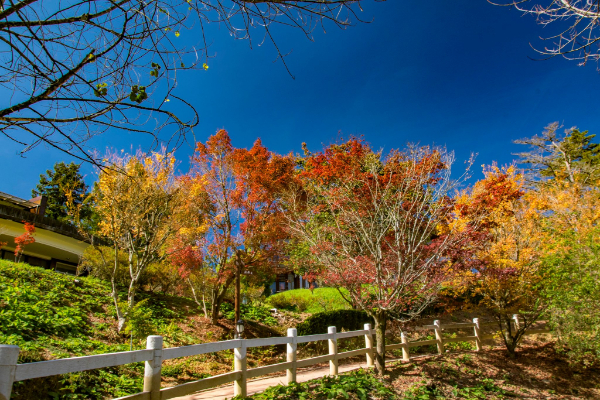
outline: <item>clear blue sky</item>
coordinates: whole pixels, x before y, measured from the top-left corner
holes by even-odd
[[[381,3],[365,0],[363,18],[374,20],[369,24],[360,24],[344,31],[331,26],[326,33],[316,30],[313,43],[297,31],[282,28],[275,31],[281,50],[293,52],[285,59],[296,79],[289,76],[270,45],[250,49],[247,41],[233,41],[225,30],[210,27],[210,70],[190,73],[182,77],[178,92],[195,106],[200,114],[200,126],[194,130],[196,139],[203,141],[218,129],[227,128],[236,146],[247,147],[259,136],[267,147],[281,153],[298,152],[304,140],[313,150],[338,138],[338,131],[345,135],[362,135],[376,148],[399,148],[410,142],[444,145],[456,152],[459,162],[478,152],[477,166],[495,161],[504,164],[513,161],[512,153],[520,150],[511,140],[540,133],[547,124],[556,121],[600,134],[600,76],[595,65],[579,67],[573,62],[558,58],[547,61],[532,61],[538,55],[530,48],[530,42],[542,46],[539,36],[549,36],[553,31],[538,26],[534,18],[506,8],[493,6],[484,0],[425,1],[391,0]],[[41,173],[60,160],[71,161],[62,154],[40,147],[21,158],[17,155],[18,147],[2,137],[0,151],[3,175],[0,190],[28,199]],[[117,136],[108,134],[90,143],[96,147],[136,148],[142,143],[133,135]],[[185,171],[191,149],[185,146],[176,153]],[[196,32],[182,32],[182,40],[188,40]],[[86,166],[83,171],[92,179],[91,168]]]

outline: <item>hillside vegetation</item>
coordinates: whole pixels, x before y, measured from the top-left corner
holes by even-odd
[[[218,326],[210,325],[208,320],[204,318],[194,302],[186,298],[141,292],[126,334],[118,334],[116,329],[115,310],[110,297],[110,284],[94,278],[68,276],[25,264],[0,260],[0,343],[18,345],[21,349],[19,362],[31,362],[70,357],[145,348],[145,336],[158,333],[164,337],[165,347],[169,347],[231,339],[233,323],[226,318],[221,319]],[[48,393],[48,399],[98,399],[121,396],[141,391],[143,382],[143,362],[125,366],[32,380],[16,383],[11,399],[30,399]],[[166,384],[173,384],[229,371],[232,363],[232,353],[223,352],[213,354],[167,361],[163,369]],[[244,318],[248,320],[246,337],[267,337],[281,334],[276,328],[278,324],[265,307],[245,307]],[[281,349],[267,348],[249,354],[249,365],[261,365],[274,362],[282,357]],[[225,317],[230,314],[225,306]]]

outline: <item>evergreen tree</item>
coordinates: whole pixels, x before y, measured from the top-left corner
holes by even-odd
[[[35,189],[32,190],[32,197],[43,196],[47,196],[47,203],[45,216],[67,223],[72,223],[72,219],[69,215],[67,205],[67,193],[71,192],[73,196],[73,200],[76,206],[82,204],[87,195],[88,189],[79,171],[80,165],[73,163],[66,164],[63,162],[59,162],[54,165],[54,170],[47,170],[45,174],[40,174],[40,180]],[[83,207],[82,213],[82,217],[88,217],[90,212],[89,207]]]
[[[576,128],[566,129],[563,136],[557,133],[559,127],[558,123],[553,123],[546,128],[542,135],[515,141],[515,143],[528,145],[533,148],[531,152],[517,153],[521,158],[521,162],[528,165],[535,178],[563,179],[573,183],[577,182],[586,185],[594,184],[600,177],[600,144],[592,142],[596,135],[590,134],[586,131],[581,131]]]

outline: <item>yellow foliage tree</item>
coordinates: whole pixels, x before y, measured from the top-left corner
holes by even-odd
[[[92,194],[94,207],[99,219],[97,235],[112,245],[112,252],[103,251],[102,246],[95,245],[105,266],[112,264],[111,282],[112,286],[112,296],[117,314],[119,332],[127,320],[127,313],[135,304],[135,296],[141,279],[147,269],[152,265],[164,261],[173,250],[173,238],[179,234],[192,231],[195,238],[202,231],[201,214],[194,213],[190,214],[190,206],[201,193],[201,181],[194,185],[183,185],[175,175],[175,159],[172,153],[154,152],[149,154],[139,153],[134,155],[113,153],[106,158],[108,167],[100,171],[97,183]],[[120,251],[127,255],[127,300],[125,304],[121,303],[118,293],[119,286],[117,281]]]
[[[506,168],[492,167],[484,169],[484,178],[476,183],[470,191],[465,191],[458,196],[456,206],[456,219],[453,223],[468,226],[472,218],[480,218],[474,237],[467,252],[471,258],[471,270],[459,272],[451,286],[457,294],[465,295],[478,305],[488,310],[497,322],[509,354],[513,355],[524,333],[541,316],[547,305],[538,295],[546,276],[539,259],[539,249],[543,237],[536,207],[535,194],[523,191],[524,176],[512,166]],[[512,319],[515,314],[519,315],[519,319]]]

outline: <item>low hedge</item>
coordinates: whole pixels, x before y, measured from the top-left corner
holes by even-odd
[[[368,316],[367,312],[356,310],[336,310],[318,313],[317,313],[308,318],[297,326],[297,334],[300,336],[327,333],[328,326],[336,326],[338,332],[343,330],[348,331],[364,329],[364,324],[369,323],[374,324],[373,318]]]

